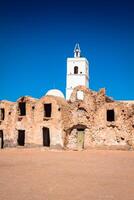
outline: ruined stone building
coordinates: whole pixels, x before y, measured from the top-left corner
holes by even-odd
[[[89,89],[89,65],[86,58],[81,57],[79,44],[77,44],[74,51],[74,58],[67,58],[67,77],[66,100],[60,91],[55,89],[48,91],[46,95],[38,99],[28,96],[21,97],[15,102],[11,102],[4,100],[0,101],[0,148],[11,147],[43,147],[59,149],[69,149],[76,150],[96,148],[106,149],[134,149],[134,101],[116,101],[106,96],[105,89],[101,89],[97,92]]]

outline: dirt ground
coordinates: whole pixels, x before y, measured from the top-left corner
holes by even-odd
[[[134,151],[111,151],[93,150],[76,152],[78,151],[47,151],[43,149],[5,149],[0,151],[0,200],[70,200],[134,200]]]

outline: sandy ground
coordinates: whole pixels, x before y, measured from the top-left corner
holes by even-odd
[[[0,200],[70,200],[134,200],[134,152],[130,151],[109,151],[95,150],[76,152],[48,151],[41,149],[5,149],[0,151]]]

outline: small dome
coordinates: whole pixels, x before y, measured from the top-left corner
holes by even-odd
[[[64,98],[64,97],[63,93],[59,90],[55,89],[53,89],[49,90],[46,94],[46,95],[57,96],[55,97],[60,97]]]

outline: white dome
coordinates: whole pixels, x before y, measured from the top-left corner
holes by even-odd
[[[55,89],[53,89],[49,90],[46,94],[46,95],[57,96],[55,97],[60,97],[64,98],[64,97],[63,93],[59,90]]]

